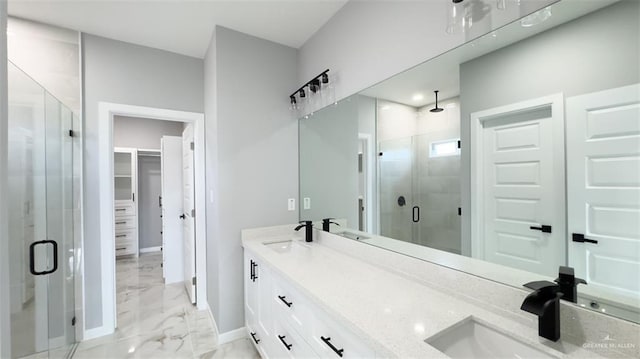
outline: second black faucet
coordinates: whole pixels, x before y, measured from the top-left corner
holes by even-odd
[[[308,242],[312,242],[313,230],[313,222],[309,220],[304,220],[306,221],[299,221],[300,225],[298,225],[295,229],[295,231],[299,231],[301,228],[305,227],[305,241]]]

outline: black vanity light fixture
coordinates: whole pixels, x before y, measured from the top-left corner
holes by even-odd
[[[296,94],[301,100],[307,97],[305,90],[308,85],[308,90],[312,93],[316,93],[321,90],[321,86],[329,84],[329,77],[328,75],[329,69],[327,69],[303,85],[289,96],[291,105],[295,107],[297,103]]]
[[[436,113],[444,111],[444,109],[439,107],[438,106],[438,96],[439,90],[436,90],[434,91],[435,95],[435,107],[429,111],[435,113]]]

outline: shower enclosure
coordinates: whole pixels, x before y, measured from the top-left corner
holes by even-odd
[[[428,132],[408,137],[379,141],[380,235],[454,253],[460,253],[460,219],[458,211],[460,204],[460,161],[457,133],[448,129]]]
[[[9,262],[11,319],[11,356],[15,358],[27,357],[38,353],[38,358],[53,356],[66,358],[75,343],[75,295],[76,287],[75,278],[78,268],[75,238],[78,230],[80,212],[79,179],[80,170],[79,159],[80,144],[73,131],[78,132],[79,122],[76,116],[41,86],[9,61],[8,68],[8,130],[9,242]]]

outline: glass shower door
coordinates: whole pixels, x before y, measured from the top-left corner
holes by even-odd
[[[40,352],[39,357],[52,356],[65,357],[75,340],[75,331],[72,324],[74,312],[74,256],[72,204],[72,138],[68,136],[73,117],[69,111],[39,85],[10,62],[8,68],[9,119],[8,123],[9,135],[8,151],[9,163],[9,212],[10,256],[11,356],[15,358],[27,357]]]
[[[380,206],[379,210],[380,216],[380,235],[408,242],[414,242],[413,225],[414,198],[413,187],[413,162],[412,137],[380,141],[378,145],[379,151],[379,196]]]
[[[454,253],[460,253],[460,218],[458,214],[460,203],[460,158],[457,146],[457,134],[450,131],[434,131],[429,133],[398,139],[387,140],[379,142],[380,228],[380,235]]]

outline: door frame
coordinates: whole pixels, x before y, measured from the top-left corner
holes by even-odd
[[[471,135],[470,139],[471,159],[471,197],[470,215],[471,219],[471,258],[484,259],[484,224],[482,220],[484,204],[483,195],[484,182],[483,173],[484,166],[483,159],[484,140],[483,131],[483,124],[488,121],[508,115],[521,113],[550,106],[552,113],[551,118],[554,138],[562,138],[562,143],[553,142],[553,150],[555,154],[562,157],[561,165],[554,163],[554,172],[563,174],[559,180],[554,181],[556,186],[561,186],[563,194],[558,200],[558,204],[564,208],[566,202],[565,177],[565,170],[564,111],[564,96],[562,92],[554,94],[476,112],[470,114]],[[566,209],[562,221],[566,224]],[[563,228],[560,233],[566,233]],[[566,242],[565,244],[565,258],[566,256]]]
[[[106,259],[101,261],[102,282],[101,289],[103,295],[102,312],[102,326],[88,331],[84,330],[84,340],[113,333],[117,323],[115,265],[114,220],[113,139],[113,128],[114,116],[120,116],[146,118],[190,123],[194,124],[196,198],[203,199],[196,202],[196,211],[199,215],[196,224],[196,257],[197,289],[197,303],[198,309],[207,309],[206,266],[206,253],[205,192],[205,143],[204,114],[200,113],[105,102],[99,102],[98,107],[99,118],[98,159],[99,164],[100,216],[100,237],[101,258]],[[85,304],[83,296],[83,309]]]

